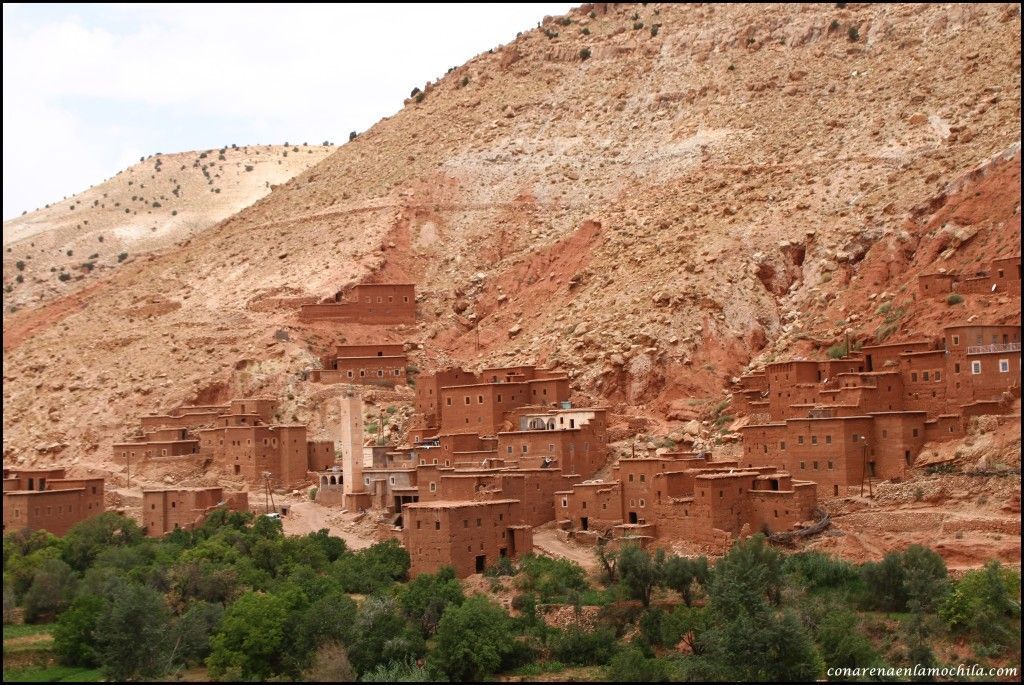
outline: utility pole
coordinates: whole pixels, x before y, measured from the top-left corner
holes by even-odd
[[[126,487],[130,487],[130,451],[126,455],[127,482]]]

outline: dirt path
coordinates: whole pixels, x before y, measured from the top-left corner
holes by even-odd
[[[535,552],[556,558],[565,558],[577,563],[590,573],[599,571],[599,565],[593,549],[562,540],[558,535],[557,529],[552,528],[539,528],[534,530],[534,546]]]
[[[362,530],[359,523],[355,522],[355,515],[346,513],[308,501],[290,502],[289,513],[282,519],[285,535],[303,535],[325,528],[329,530],[330,534],[344,539],[349,549],[357,550],[366,548],[378,541]]]

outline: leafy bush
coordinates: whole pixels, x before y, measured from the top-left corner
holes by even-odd
[[[606,672],[608,680],[614,682],[667,682],[671,680],[671,674],[666,664],[661,660],[646,656],[640,648],[633,646],[619,650],[611,660]]]
[[[555,559],[529,554],[521,558],[520,567],[523,575],[520,579],[520,589],[537,591],[540,595],[541,601],[547,603],[564,603],[570,601],[570,595],[577,595],[589,588],[584,570],[577,564],[566,559]]]
[[[947,296],[946,300],[947,304],[952,305],[960,304],[964,302],[963,296],[957,293],[952,293]]]
[[[1003,568],[997,560],[991,560],[983,569],[969,572],[956,583],[939,608],[939,615],[953,631],[970,633],[976,636],[985,644],[1003,647],[1012,644],[1015,631],[1019,631],[1020,607],[1020,575],[1012,570]]]
[[[850,26],[847,33],[849,41],[853,42],[857,42],[859,39],[859,32],[858,28],[854,26]]]
[[[62,664],[94,668],[99,665],[99,657],[96,651],[96,638],[95,631],[99,618],[105,607],[104,601],[99,597],[87,594],[79,597],[72,603],[68,610],[61,614],[53,630],[54,648]]]
[[[119,263],[124,261],[128,258],[128,253],[126,252],[122,252],[118,254],[117,260]]]
[[[428,657],[427,666],[431,673],[453,680],[481,680],[499,671],[504,659],[513,653],[512,620],[504,610],[487,598],[479,595],[468,599],[459,606],[449,606],[438,624],[436,638],[436,647]]]
[[[588,48],[582,48],[579,52],[580,60],[588,60],[591,56],[591,50]]]
[[[464,600],[462,588],[452,568],[447,566],[442,568],[435,574],[420,574],[404,587],[399,600],[406,617],[421,627],[425,636],[433,634],[443,614],[448,607],[461,605]]]
[[[615,650],[616,642],[616,632],[611,626],[603,625],[588,631],[574,625],[562,630],[558,630],[551,633],[548,638],[547,645],[551,652],[552,657],[563,663],[578,665],[604,665],[608,662]]]

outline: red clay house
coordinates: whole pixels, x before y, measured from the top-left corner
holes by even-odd
[[[3,494],[3,528],[5,533],[23,529],[45,530],[56,535],[63,535],[78,522],[104,512],[104,478],[70,479],[65,477],[65,470],[61,468],[50,469],[4,469]]]
[[[178,528],[191,530],[201,523],[209,512],[222,506],[234,511],[248,511],[248,496],[246,492],[226,493],[219,487],[201,488],[161,489],[143,489],[143,525],[148,536],[159,537]]]
[[[273,423],[277,410],[277,400],[266,398],[235,399],[223,406],[181,407],[167,414],[144,417],[142,435],[135,440],[113,444],[113,456],[129,465],[146,460],[180,459],[212,463],[228,475],[241,477],[252,484],[263,484],[265,472],[269,472],[274,487],[298,487],[310,481],[310,472],[322,471],[336,463],[333,441],[308,440],[306,425]]]
[[[408,361],[402,344],[382,344],[378,345],[338,345],[333,354],[321,358],[323,368],[314,370],[311,378],[313,382],[363,384],[391,386],[408,383],[407,372]]]
[[[744,447],[743,464],[748,467],[773,466],[818,483],[829,496],[846,496],[846,488],[873,480],[905,477],[925,442],[949,440],[964,435],[966,418],[979,414],[1004,412],[1009,402],[1020,394],[1020,325],[969,325],[945,327],[941,340],[922,340],[865,347],[847,359],[821,361],[797,360],[768,364],[764,371],[742,377],[733,398],[734,412],[749,416],[749,424],[741,429]]]
[[[299,320],[310,322],[315,321],[327,321],[384,325],[415,323],[416,307],[414,284],[360,284],[353,287],[346,293],[337,293],[332,301],[300,305]]]
[[[615,477],[609,480],[586,481],[556,494],[556,516],[562,528],[572,531],[577,539],[595,541],[599,536],[636,541],[645,544],[657,538],[689,541],[720,549],[726,549],[736,535],[761,531],[771,533],[788,530],[815,517],[816,489],[814,482],[796,480],[788,473],[771,467],[741,468],[733,461],[709,462],[708,456],[691,453],[669,453],[655,458],[622,459],[614,469]]]

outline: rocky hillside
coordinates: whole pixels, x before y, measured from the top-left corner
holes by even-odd
[[[99,275],[141,255],[168,248],[203,231],[271,192],[271,187],[284,182],[325,158],[333,149],[330,145],[229,146],[219,149],[171,154],[154,154],[86,191],[3,223],[4,311],[30,306],[68,295],[91,283]]]
[[[242,211],[170,250],[111,270],[74,295],[4,316],[4,458],[29,461],[76,460],[95,464],[138,413],[241,392],[277,392],[300,421],[315,415],[315,400],[301,373],[331,341],[399,340],[421,344],[413,363],[425,371],[441,363],[531,362],[559,364],[571,372],[577,392],[612,405],[617,414],[685,421],[720,404],[732,376],[770,356],[818,352],[846,336],[877,336],[879,302],[897,298],[902,309],[886,336],[910,335],[915,322],[952,323],[976,313],[1009,318],[1005,305],[975,303],[940,313],[913,298],[913,275],[940,257],[945,268],[966,268],[988,247],[1019,253],[1020,22],[1019,5],[790,5],[769,7],[649,4],[581,7],[468,62],[420,89],[399,111]],[[421,321],[415,326],[388,330],[300,325],[293,311],[270,306],[274,296],[325,295],[362,280],[417,282]],[[954,190],[981,179],[994,201],[970,210]]]

